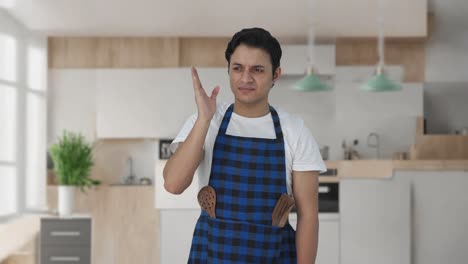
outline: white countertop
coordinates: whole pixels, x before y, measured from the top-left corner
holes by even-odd
[[[319,221],[338,221],[340,218],[340,214],[338,213],[319,213]],[[289,219],[291,221],[297,221],[297,214],[296,212],[292,212],[291,214],[290,212]]]

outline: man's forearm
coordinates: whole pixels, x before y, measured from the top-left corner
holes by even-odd
[[[319,227],[318,217],[311,216],[306,218],[298,216],[298,219],[296,233],[297,264],[314,264],[316,259],[318,242],[318,225]]]
[[[203,121],[197,120],[184,143],[180,145],[176,152],[166,164],[163,173],[164,181],[164,186],[170,193],[178,194],[182,193],[191,183],[195,172],[203,156],[203,147],[209,125],[209,121]]]

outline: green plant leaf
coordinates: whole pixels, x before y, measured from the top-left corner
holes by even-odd
[[[80,133],[69,132],[65,130],[60,138],[58,138],[58,143],[51,145],[51,146],[49,151],[54,164],[54,169],[58,178],[59,185],[68,185],[80,187],[82,191],[94,185],[99,185],[101,181],[95,180],[90,178],[91,170],[94,164],[93,162],[92,145],[86,141],[84,136]]]

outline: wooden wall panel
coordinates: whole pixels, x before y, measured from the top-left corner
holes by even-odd
[[[468,159],[468,136],[456,135],[424,135],[418,137],[416,144],[412,145],[410,153],[411,159],[418,159],[425,160],[429,159],[436,160],[449,160],[453,159],[457,160],[464,159]]]
[[[224,51],[230,38],[197,38],[133,37],[50,37],[49,42],[49,68],[148,68],[171,67],[188,67],[192,65],[202,67],[226,67],[227,63],[224,57]],[[388,65],[403,65],[405,73],[404,82],[424,82],[425,54],[425,39],[387,39],[385,49],[385,60]],[[338,38],[336,42],[336,62],[337,66],[362,65],[376,65],[378,60],[377,48],[377,40],[368,38]]]
[[[92,68],[96,66],[97,42],[95,38],[68,37],[64,38],[54,38],[48,38],[49,62],[48,60],[49,68]]]
[[[113,37],[109,38],[101,37],[82,37],[78,38],[72,37],[51,37],[49,40],[49,68],[147,68],[170,67],[177,67],[179,63],[179,38],[140,37]]]
[[[424,117],[417,117],[416,122],[416,133],[415,144],[412,145],[410,149],[410,159],[425,160],[431,159],[434,160],[447,160],[468,159],[468,136],[462,135],[450,135],[424,134]]]
[[[419,39],[387,39],[385,42],[385,63],[388,65],[402,65],[404,69],[404,75],[403,80],[406,82],[424,82],[425,54],[425,40]],[[339,38],[336,42],[336,65],[339,66],[362,65],[376,65],[378,61],[377,44],[377,39],[359,38]]]
[[[230,38],[180,38],[180,59],[179,63],[180,67],[188,67],[192,66],[205,67],[227,67],[227,63],[224,56],[226,48]]]

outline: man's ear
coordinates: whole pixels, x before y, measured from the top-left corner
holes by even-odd
[[[273,75],[273,82],[276,82],[279,78],[281,75],[281,67],[278,67],[275,71]]]
[[[272,86],[272,87],[274,86],[276,82],[279,78],[281,74],[281,69],[279,66],[275,71],[273,75]]]

